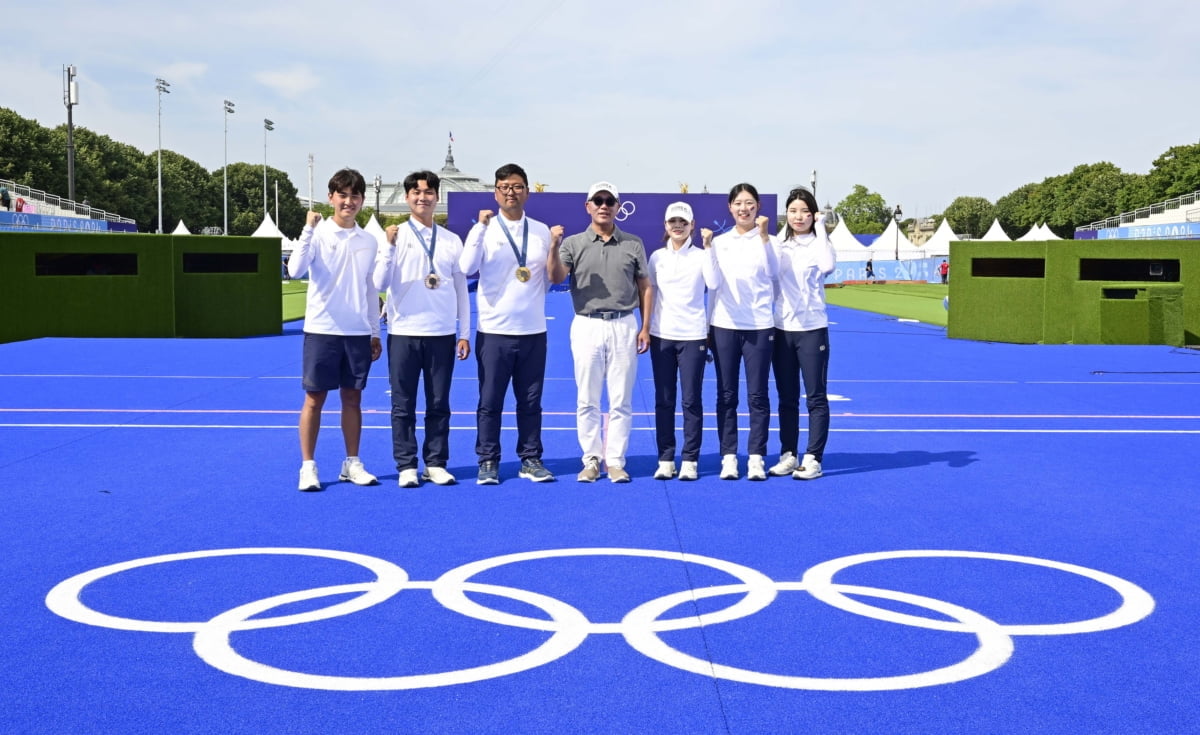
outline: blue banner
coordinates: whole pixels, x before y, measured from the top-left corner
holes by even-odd
[[[0,211],[0,230],[13,231],[19,230],[48,231],[109,232],[109,231],[136,232],[136,226],[131,224],[127,225],[92,219]]]
[[[1098,239],[1200,239],[1200,222],[1182,222],[1165,224],[1133,226],[1102,229],[1098,231]]]

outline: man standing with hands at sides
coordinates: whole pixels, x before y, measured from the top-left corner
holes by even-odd
[[[418,383],[423,379],[426,409],[424,442],[421,450],[426,468],[421,478],[442,486],[456,483],[456,478],[445,468],[449,457],[450,405],[449,397],[455,358],[463,361],[469,355],[470,309],[466,279],[458,264],[463,248],[461,238],[434,222],[434,209],[439,197],[440,178],[430,170],[410,173],[404,180],[405,200],[412,213],[407,223],[386,228],[386,246],[381,245],[374,264],[373,281],[375,288],[386,291],[393,455],[399,472],[398,485],[405,488],[418,487],[417,461],[416,412]]]
[[[377,293],[370,279],[377,248],[376,239],[357,225],[355,218],[364,201],[365,180],[357,170],[341,169],[328,182],[328,197],[333,209],[332,219],[323,221],[320,213],[308,211],[304,228],[288,264],[290,277],[298,278],[307,271],[309,275],[304,330],[302,384],[306,394],[299,425],[302,461],[298,488],[303,491],[322,490],[314,457],[323,406],[329,390],[339,389],[341,402],[341,426],[346,453],[338,479],[360,485],[374,485],[378,479],[366,470],[358,456],[362,425],[361,394],[366,384],[371,362],[380,357]]]
[[[534,482],[554,481],[554,476],[542,465],[542,398],[547,351],[545,300],[548,287],[546,264],[551,238],[547,225],[525,216],[524,207],[529,195],[527,174],[519,165],[512,163],[500,167],[495,174],[495,198],[501,215],[497,218],[491,210],[480,210],[477,222],[468,233],[460,264],[463,273],[479,273],[476,294],[478,321],[475,344],[479,384],[476,449],[479,465],[477,485],[499,484],[501,418],[505,394],[511,384],[516,406],[517,453],[521,461],[519,476]]]
[[[609,478],[614,484],[631,480],[623,465],[632,425],[632,393],[636,378],[637,354],[649,349],[652,296],[645,250],[640,238],[623,232],[614,225],[619,202],[618,190],[610,183],[601,181],[591,186],[584,206],[592,219],[589,229],[562,240],[562,227],[553,227],[547,269],[551,283],[558,283],[571,275],[571,295],[576,315],[569,330],[577,390],[577,431],[583,454],[583,468],[576,480],[593,483],[600,475],[600,458],[603,453]],[[607,386],[610,414],[607,441],[602,438],[601,392]],[[639,330],[632,310],[641,309],[642,325]]]

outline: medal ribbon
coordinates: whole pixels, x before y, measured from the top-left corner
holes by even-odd
[[[528,240],[528,219],[524,219],[523,225],[522,241],[522,245],[519,251],[512,235],[509,231],[507,227],[502,221],[498,223],[508,240],[520,267],[526,267]]]
[[[429,264],[429,273],[434,274],[435,272],[433,259],[436,246],[436,239],[437,227],[436,223],[432,226],[431,231],[432,232],[430,242],[426,246],[426,241],[410,217],[408,224],[420,242],[422,248],[428,258]]]

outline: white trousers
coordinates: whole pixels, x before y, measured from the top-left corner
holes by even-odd
[[[631,314],[618,319],[605,320],[576,315],[572,322],[570,336],[577,390],[577,432],[585,463],[589,457],[604,458],[607,467],[623,467],[632,424],[632,392],[636,380],[637,360],[637,319]],[[609,418],[607,442],[602,435],[601,396],[606,385],[608,390]]]

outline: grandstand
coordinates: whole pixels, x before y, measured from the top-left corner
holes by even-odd
[[[11,230],[43,230],[47,231],[66,230],[136,231],[136,223],[131,219],[22,184],[0,178],[0,187],[7,188],[13,200],[23,199],[28,207],[21,213],[0,211],[0,229]],[[94,226],[83,226],[88,221],[105,224]],[[18,213],[33,215],[29,217],[17,217]]]
[[[1076,229],[1074,239],[1200,239],[1200,190],[1098,221]]]

